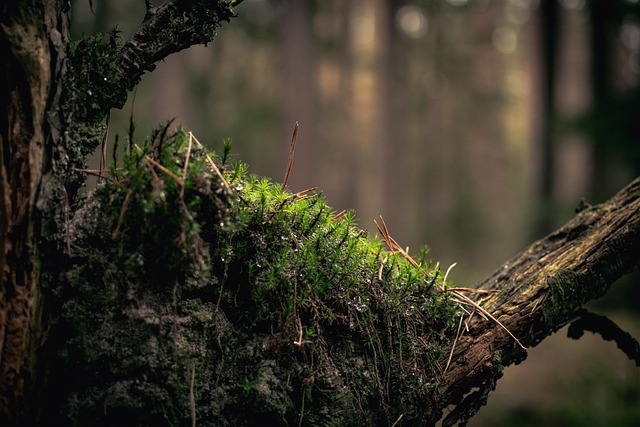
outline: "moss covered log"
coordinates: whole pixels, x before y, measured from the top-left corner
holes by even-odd
[[[167,55],[192,45],[211,41],[220,23],[233,17],[232,2],[171,0],[148,10],[134,38],[121,45],[114,33],[70,44],[67,2],[14,2],[1,13],[0,48],[6,58],[0,93],[4,99],[0,133],[0,422],[4,425],[277,425],[434,425],[452,405],[443,425],[466,422],[486,400],[506,365],[523,361],[529,348],[584,312],[578,310],[585,302],[603,294],[617,277],[637,267],[640,261],[640,180],[636,180],[605,204],[585,209],[563,228],[527,248],[474,289],[450,287],[439,268],[427,259],[425,250],[417,260],[404,252],[381,222],[380,237],[370,238],[356,227],[353,212],[335,213],[315,190],[290,193],[270,181],[249,174],[243,163],[228,165],[228,144],[219,158],[208,152],[188,133],[160,130],[140,146],[132,145],[122,168],[114,168],[95,191],[81,198],[76,191],[84,181],[84,158],[102,142],[104,119],[111,108],[120,106],[142,75]],[[637,360],[637,342],[620,346]]]
[[[586,300],[601,294],[614,277],[638,264],[638,182],[607,204],[582,213],[574,221],[501,267],[497,275],[483,284],[486,292],[463,290],[446,285],[441,271],[423,256],[418,261],[377,237],[372,239],[354,225],[353,213],[335,213],[315,190],[290,193],[266,179],[250,175],[244,164],[225,165],[212,153],[207,153],[190,134],[180,132],[164,139],[160,133],[141,147],[135,146],[122,169],[114,170],[107,181],[91,194],[69,224],[66,268],[48,291],[51,330],[45,348],[48,377],[38,401],[47,402],[41,416],[65,424],[109,425],[126,418],[140,425],[248,425],[268,422],[273,425],[390,425],[399,420],[405,425],[434,425],[449,404],[458,404],[444,424],[467,420],[483,403],[506,365],[523,360],[526,353],[517,343],[532,346],[564,324]],[[588,273],[597,279],[587,282],[575,266],[603,267],[593,263],[601,245],[591,234],[613,237],[600,222],[614,217],[624,240],[630,243],[606,271]]]
[[[354,225],[353,213],[336,214],[315,191],[292,194],[267,180],[248,174],[244,165],[237,164],[216,175],[211,158],[190,135],[181,132],[165,140],[159,138],[133,150],[121,170],[114,170],[107,182],[90,195],[68,228],[68,267],[49,291],[51,332],[47,342],[48,382],[40,400],[47,402],[46,419],[68,424],[111,425],[125,416],[141,425],[185,425],[195,418],[199,425],[252,425],[259,421],[279,424],[332,425],[391,424],[402,415],[406,423],[425,424],[439,417],[436,402],[460,308],[442,289],[442,275],[424,259],[412,263],[400,253],[387,251],[381,239],[370,239]]]

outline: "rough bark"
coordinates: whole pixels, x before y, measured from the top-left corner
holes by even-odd
[[[530,246],[521,253],[502,265],[490,276],[479,283],[478,288],[500,291],[477,302],[495,317],[527,347],[532,347],[576,317],[574,313],[587,302],[603,295],[617,278],[640,266],[640,179],[637,179],[605,203],[582,210],[566,225]],[[476,313],[469,322],[470,333],[462,336],[456,346],[454,358],[446,378],[446,385],[442,390],[442,401],[449,404],[461,402],[444,425],[467,419],[486,401],[486,397],[502,374],[502,367],[523,361],[527,355],[496,322],[484,320]],[[465,397],[474,388],[479,389]]]
[[[50,34],[64,24],[65,14],[59,1],[39,2],[12,2],[3,6],[0,36],[0,55],[4,63],[0,85],[0,154],[2,161],[0,168],[0,287],[0,414],[10,414],[23,393],[34,362],[33,350],[40,335],[40,326],[34,321],[40,309],[38,300],[39,252],[35,242],[38,224],[33,215],[41,178],[47,164],[46,149],[49,136],[46,111],[51,99],[52,80],[57,77],[52,66],[56,61],[56,54],[50,50]]]

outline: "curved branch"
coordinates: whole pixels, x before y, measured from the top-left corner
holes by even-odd
[[[602,296],[616,279],[640,266],[640,177],[603,204],[585,209],[564,226],[546,237],[536,242],[497,269],[494,273],[479,284],[478,288],[501,291],[496,294],[484,294],[477,302],[491,313],[528,347],[536,346],[542,339],[556,331],[572,320],[576,311],[590,300]],[[495,382],[502,374],[503,367],[525,360],[526,354],[502,328],[477,316],[473,316],[468,322],[471,331],[459,341],[441,396],[443,402],[459,404],[446,420],[444,426],[468,419],[486,402],[486,396],[495,386]],[[474,388],[480,389],[465,397]]]
[[[117,28],[107,35],[99,34],[82,40],[69,49],[66,61],[69,73],[63,73],[64,103],[58,112],[54,105],[50,116],[60,118],[60,123],[56,126],[58,134],[67,134],[66,144],[54,144],[67,169],[82,169],[87,155],[93,152],[103,139],[103,119],[112,108],[121,108],[126,102],[129,92],[135,88],[144,73],[154,69],[156,63],[169,55],[198,44],[206,44],[215,38],[217,29],[223,22],[235,17],[230,0],[173,0],[153,8],[150,2],[146,0],[147,9],[143,22],[131,39],[122,46],[118,43]],[[70,199],[74,198],[78,187],[83,183],[85,177],[69,172],[64,180]]]
[[[226,0],[219,0],[215,1],[207,0],[190,1],[184,0],[174,0],[153,8],[147,2],[147,10],[142,24],[136,33],[120,50],[115,59],[115,70],[120,78],[114,81],[110,89],[112,93],[120,93],[124,96],[113,96],[109,99],[119,100],[102,105],[104,113],[111,108],[120,108],[126,100],[126,94],[136,86],[145,72],[155,69],[155,63],[165,58],[169,55],[198,44],[207,44],[215,38],[218,27],[224,22],[228,22],[235,15],[232,8],[235,4]]]
[[[640,367],[640,343],[632,336],[623,330],[607,317],[599,314],[592,313],[585,309],[580,309],[576,314],[580,317],[570,324],[567,333],[568,337],[577,340],[583,335],[585,331],[589,331],[595,334],[600,334],[605,341],[614,341],[620,350],[624,352],[630,360],[634,361],[636,366]]]
[[[150,2],[146,1],[147,10],[141,25],[131,39],[121,47],[117,42],[117,28],[106,37],[102,33],[83,40],[70,52],[72,73],[67,83],[71,95],[67,96],[67,116],[73,117],[75,121],[90,123],[100,123],[111,108],[121,108],[127,100],[128,93],[135,88],[144,73],[154,69],[156,63],[169,55],[198,44],[207,44],[215,38],[218,27],[235,16],[231,3],[227,0],[173,0],[153,8]]]

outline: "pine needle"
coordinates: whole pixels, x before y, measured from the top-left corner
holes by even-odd
[[[212,158],[206,153],[206,158],[212,169],[221,181],[226,190],[231,194],[232,193],[236,194],[240,199],[244,201],[237,192],[236,193],[228,183],[219,169],[216,165]],[[192,132],[189,132],[189,136],[193,139],[200,148],[204,148],[203,144],[195,137]]]
[[[456,336],[454,340],[448,360],[443,372],[443,378],[446,373],[450,365],[454,353],[455,347],[460,336],[462,323],[463,321],[464,315],[460,315],[460,320],[457,331]]]
[[[458,288],[446,289],[446,283],[448,276],[451,271],[457,264],[455,262],[446,270],[442,284],[441,291],[450,293],[454,296],[454,300],[459,304],[461,309],[465,310],[462,305],[470,306],[479,311],[482,316],[492,320],[509,334],[521,348],[526,351],[526,347],[499,321],[485,309],[469,298],[460,292],[484,293],[485,294],[496,293],[497,291],[476,290],[469,288]],[[420,266],[391,236],[387,226],[382,216],[380,216],[381,224],[374,220],[377,229],[393,255],[397,251],[405,257],[415,268]],[[382,264],[378,275],[381,280],[382,274]],[[460,334],[457,334],[454,343],[458,340]],[[450,362],[450,360],[447,364],[447,368]]]
[[[299,124],[297,120],[295,123],[293,132],[290,144],[288,162],[281,188],[281,191],[284,191],[289,178],[290,173],[292,168],[294,158],[294,154],[297,136],[299,128]]]
[[[457,262],[455,262],[451,264],[447,270],[443,279],[442,286],[442,290],[443,292],[446,291],[446,281],[450,272],[457,264]]]
[[[183,186],[184,186],[184,181],[174,173],[152,158],[148,155],[145,155],[145,159],[161,171],[173,179],[178,185]]]
[[[185,158],[185,162],[183,170],[183,178],[186,182],[188,170],[188,166],[192,147],[193,137],[192,133],[190,133],[189,136],[189,142],[186,155]],[[184,185],[181,187],[180,194],[180,198],[183,199],[184,197],[185,186]]]

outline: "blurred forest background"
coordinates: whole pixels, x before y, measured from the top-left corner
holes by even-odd
[[[252,172],[282,181],[287,161],[289,144],[295,120],[301,124],[289,186],[294,191],[319,186],[335,210],[355,209],[361,227],[374,232],[373,220],[383,215],[395,239],[415,252],[429,244],[431,257],[445,267],[457,261],[452,276],[457,285],[470,286],[529,244],[570,219],[583,196],[591,204],[602,202],[640,173],[640,1],[632,0],[245,0],[237,9],[239,17],[222,28],[215,42],[171,56],[146,76],[123,110],[111,112],[108,144],[127,135],[131,114],[136,124],[136,138],[143,139],[155,125],[173,118],[213,149],[221,150],[223,138],[231,138],[236,159],[248,163]],[[551,425],[574,426],[640,425],[640,372],[610,343],[592,335],[571,342],[562,331],[532,350],[524,365],[511,367],[471,426]],[[73,0],[74,37],[109,31],[117,25],[125,41],[144,17],[144,0]],[[592,309],[605,312],[636,337],[640,337],[640,278],[637,274],[618,284],[604,299],[591,304]]]

